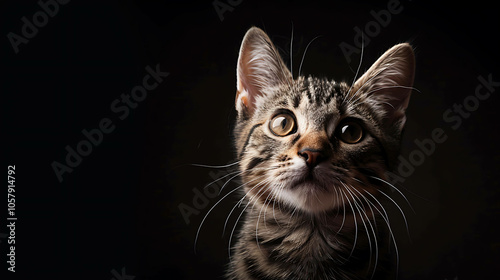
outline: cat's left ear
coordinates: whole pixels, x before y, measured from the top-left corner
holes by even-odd
[[[237,67],[237,82],[236,107],[238,113],[248,116],[252,114],[257,106],[259,97],[268,94],[270,89],[285,84],[290,84],[293,79],[291,74],[282,60],[278,51],[264,31],[256,27],[252,27],[247,32],[241,45]]]
[[[384,114],[384,120],[387,125],[395,127],[401,130],[406,120],[405,111],[408,105],[413,86],[415,67],[415,59],[412,47],[407,43],[403,43],[394,46],[388,50],[371,66],[367,72],[356,81],[350,93],[355,93],[359,91],[360,94],[365,94],[367,99],[376,107],[380,108]]]

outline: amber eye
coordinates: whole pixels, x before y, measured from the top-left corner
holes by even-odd
[[[337,132],[338,138],[342,141],[348,144],[354,144],[359,142],[362,140],[364,133],[363,129],[360,124],[357,123],[352,121],[342,123],[339,127],[339,129]]]
[[[285,136],[291,134],[295,129],[295,120],[292,115],[291,115],[287,113],[282,113],[273,117],[270,122],[269,125],[270,130],[276,135],[279,136]]]

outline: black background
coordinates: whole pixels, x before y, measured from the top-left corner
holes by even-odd
[[[352,81],[360,57],[356,53],[349,64],[338,46],[342,41],[354,45],[354,27],[364,28],[373,18],[369,12],[386,9],[388,1],[330,1],[326,4],[301,1],[243,1],[220,20],[211,1],[72,1],[59,7],[59,12],[15,53],[7,37],[8,32],[21,33],[23,15],[30,19],[40,8],[36,1],[4,1],[1,8],[2,60],[2,124],[3,166],[16,164],[16,273],[7,273],[7,239],[0,239],[1,270],[11,279],[117,279],[113,271],[143,279],[220,279],[228,259],[229,230],[222,236],[225,219],[238,197],[229,195],[211,212],[200,231],[196,255],[193,246],[196,233],[203,217],[219,198],[215,198],[186,224],[178,208],[181,203],[193,206],[194,188],[202,191],[219,169],[195,167],[189,164],[223,165],[234,161],[231,132],[234,117],[235,69],[240,41],[249,26],[265,29],[290,67],[290,38],[293,24],[293,72],[296,77],[305,47],[315,36],[322,35],[309,48],[302,69],[304,73]],[[396,192],[392,195],[408,217],[410,237],[405,233],[404,222],[395,206],[388,205],[400,251],[400,279],[493,279],[499,277],[500,247],[498,224],[500,216],[500,195],[497,171],[499,166],[498,139],[498,87],[455,131],[442,114],[474,93],[480,75],[500,82],[498,69],[499,25],[497,8],[485,1],[459,2],[450,5],[401,0],[402,12],[392,16],[391,21],[366,45],[361,69],[365,70],[387,49],[397,43],[408,41],[415,47],[417,66],[415,86],[420,92],[414,92],[408,111],[408,121],[401,154],[406,157],[417,148],[413,140],[429,138],[434,128],[443,128],[448,138],[399,186],[413,207],[415,213]],[[51,166],[54,161],[65,163],[67,145],[74,147],[85,138],[81,131],[95,129],[102,118],[111,118],[116,127],[72,172],[63,174],[63,182],[59,182]],[[157,64],[170,75],[121,121],[110,109],[111,102],[141,83],[149,64],[153,69]],[[0,233],[6,233],[7,188],[4,182],[2,212]],[[228,223],[231,230],[239,211],[235,210]],[[238,185],[229,183],[222,195]]]

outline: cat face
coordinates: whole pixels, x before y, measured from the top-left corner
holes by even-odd
[[[300,76],[294,80],[268,36],[259,28],[251,28],[246,34],[241,47],[238,64],[236,106],[238,117],[235,129],[235,138],[246,195],[253,203],[283,205],[309,213],[319,213],[343,207],[350,202],[350,197],[377,195],[377,189],[384,188],[384,174],[390,167],[397,155],[400,136],[405,120],[405,110],[408,104],[413,80],[414,59],[411,47],[407,44],[396,45],[379,58],[372,67],[351,86],[331,80]]]

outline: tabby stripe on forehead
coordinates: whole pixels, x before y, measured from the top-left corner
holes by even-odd
[[[331,93],[327,95],[325,99],[325,103],[324,101],[325,104],[331,103],[330,102],[332,98],[333,93]]]
[[[294,108],[297,108],[299,106],[301,99],[302,95],[301,94],[297,94],[297,96],[296,94],[293,100],[293,104],[292,104]]]
[[[323,90],[321,89],[315,88],[315,101],[317,105],[321,105],[321,99],[320,92]]]
[[[331,100],[336,93],[335,84],[334,86],[330,88],[327,95],[325,100],[325,104],[331,103],[330,102]]]
[[[307,97],[310,103],[312,103],[312,96],[310,88],[310,84],[309,79],[305,79],[304,81],[304,85]]]
[[[245,142],[239,155],[240,159],[242,157],[245,150],[246,150],[246,146],[248,145],[250,138],[255,129],[256,128],[262,125],[262,123],[261,123],[254,125],[250,130],[250,131]]]
[[[333,87],[333,89],[335,93],[340,92],[341,88],[341,85],[338,83],[334,82]]]
[[[309,83],[310,85],[309,78],[308,78],[303,80],[305,81],[303,82],[306,89],[308,90],[309,88]]]
[[[312,95],[310,91],[309,92],[309,88],[306,93],[307,93],[307,98],[308,96],[309,103],[313,103],[312,102],[313,98],[312,100]]]

